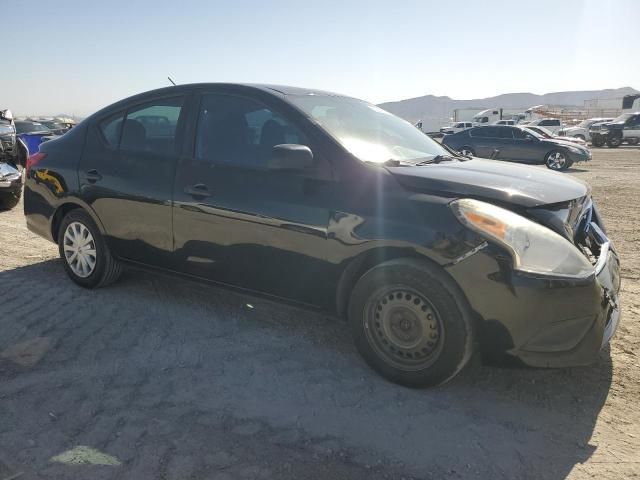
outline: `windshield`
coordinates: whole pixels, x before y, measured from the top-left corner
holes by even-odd
[[[291,95],[286,98],[307,114],[328,133],[353,155],[365,162],[383,163],[389,160],[396,160],[415,163],[441,155],[449,155],[449,152],[436,142],[409,123],[374,105],[352,98],[321,95]]]
[[[521,128],[526,134],[529,134],[539,139],[545,139],[546,137],[540,133],[535,129],[531,127],[525,127]]]
[[[547,129],[546,128],[537,126],[539,127],[532,128],[528,128],[528,130],[532,130],[539,134],[539,136],[541,136],[547,138],[553,138],[554,136],[552,132]]]
[[[39,123],[21,122],[16,122],[16,130],[18,134],[26,133],[49,132],[50,130],[46,126]]]

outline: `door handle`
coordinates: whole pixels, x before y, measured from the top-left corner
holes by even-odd
[[[189,195],[196,197],[204,198],[209,197],[212,195],[209,191],[207,186],[204,184],[196,184],[185,187],[184,192]]]
[[[86,177],[88,182],[92,183],[96,183],[98,181],[102,179],[102,175],[95,169],[93,169],[86,172]]]

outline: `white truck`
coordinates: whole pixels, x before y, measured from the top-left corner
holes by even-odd
[[[613,120],[613,118],[600,117],[602,118],[592,118],[584,120],[577,125],[576,126],[564,128],[557,132],[558,136],[574,137],[579,138],[586,141],[590,141],[591,137],[589,131],[590,127],[594,124],[600,122],[609,122]]]
[[[473,127],[473,123],[469,121],[465,122],[455,122],[449,125],[440,128],[440,133],[445,134],[453,134]]]
[[[536,126],[543,127],[548,130],[555,134],[556,134],[562,129],[564,125],[560,119],[548,118],[540,118],[542,119],[537,119],[527,123],[528,126]]]

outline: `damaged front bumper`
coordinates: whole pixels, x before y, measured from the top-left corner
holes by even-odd
[[[585,279],[561,279],[524,274],[513,269],[510,258],[496,246],[491,245],[458,263],[449,266],[448,271],[461,287],[479,318],[481,349],[492,356],[506,354],[517,358],[527,365],[539,367],[561,367],[591,364],[616,332],[620,319],[619,291],[620,287],[619,259],[608,238],[596,223],[592,222],[588,228],[588,245],[596,254],[593,275]]]

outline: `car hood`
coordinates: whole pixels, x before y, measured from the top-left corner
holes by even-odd
[[[567,175],[540,168],[491,160],[474,159],[465,161],[449,162],[420,166],[398,167],[387,167],[388,171],[393,174],[402,185],[410,189],[432,194],[454,197],[470,197],[527,208],[539,207],[545,205],[562,203],[589,195],[591,190],[588,184]]]

